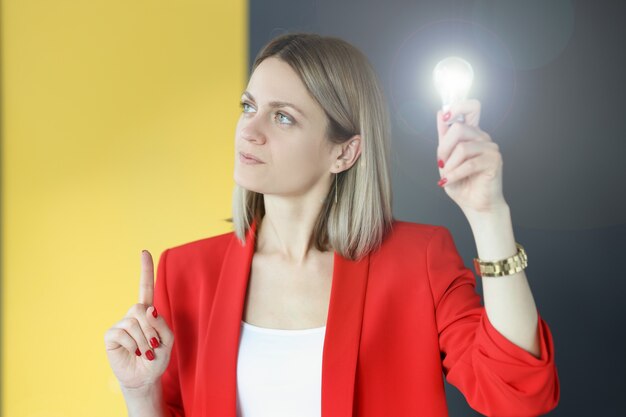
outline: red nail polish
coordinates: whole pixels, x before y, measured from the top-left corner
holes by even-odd
[[[447,112],[443,115],[443,119],[444,121],[448,121],[451,116],[451,112],[449,111]]]
[[[157,318],[158,315],[156,307],[155,306],[152,314],[154,318]]]
[[[138,347],[135,352],[135,353],[137,356],[141,356],[141,352]]]
[[[443,168],[444,166],[444,162],[442,160],[438,160],[438,164],[439,168]]]
[[[439,186],[442,187],[447,183],[447,178],[442,178],[438,183]]]
[[[150,350],[149,349],[146,353],[146,357],[151,361],[154,360],[154,355],[152,351]]]
[[[157,348],[159,345],[159,344],[158,340],[154,337],[152,339],[151,337],[150,343],[153,348]]]

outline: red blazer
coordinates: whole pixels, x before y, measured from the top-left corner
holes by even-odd
[[[556,407],[560,394],[552,336],[548,326],[539,315],[540,359],[509,341],[492,326],[475,290],[476,280],[473,272],[465,267],[447,227],[395,221],[393,227],[378,250],[358,261],[350,261],[335,253],[331,291],[323,353],[321,403],[322,417],[376,417],[399,416],[443,417],[448,415],[442,376],[461,391],[472,408],[488,416],[534,416],[546,413]],[[165,250],[159,260],[155,290],[155,306],[174,332],[175,340],[169,365],[162,377],[163,396],[173,417],[236,417],[236,368],[243,307],[253,253],[255,225],[249,231],[246,245],[241,245],[233,232],[196,241]]]

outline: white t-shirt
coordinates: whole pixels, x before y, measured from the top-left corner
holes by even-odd
[[[308,329],[289,330],[258,327],[242,321],[237,367],[237,417],[321,417],[321,385],[322,355],[326,326]]]

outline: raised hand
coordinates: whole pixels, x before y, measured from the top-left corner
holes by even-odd
[[[499,146],[491,139],[490,135],[482,130],[479,125],[481,106],[478,100],[464,100],[454,103],[445,115],[440,109],[437,114],[438,141],[437,156],[439,163],[441,180],[438,184],[443,187],[448,195],[461,209],[467,216],[473,214],[488,213],[506,205],[502,189],[502,156],[499,150]],[[460,115],[464,116],[464,122],[455,122],[449,126],[448,122],[456,119]]]
[[[123,390],[148,390],[157,383],[168,365],[174,340],[174,335],[163,318],[159,316],[153,305],[154,293],[154,269],[152,255],[147,251],[143,251],[141,257],[141,270],[139,294],[139,302],[131,307],[123,318],[106,331],[104,338],[108,359],[111,367]]]

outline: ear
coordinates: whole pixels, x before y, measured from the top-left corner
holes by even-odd
[[[357,134],[352,137],[348,140],[340,144],[337,144],[332,154],[338,155],[330,169],[331,173],[338,173],[349,169],[358,159],[361,153],[361,137]]]

